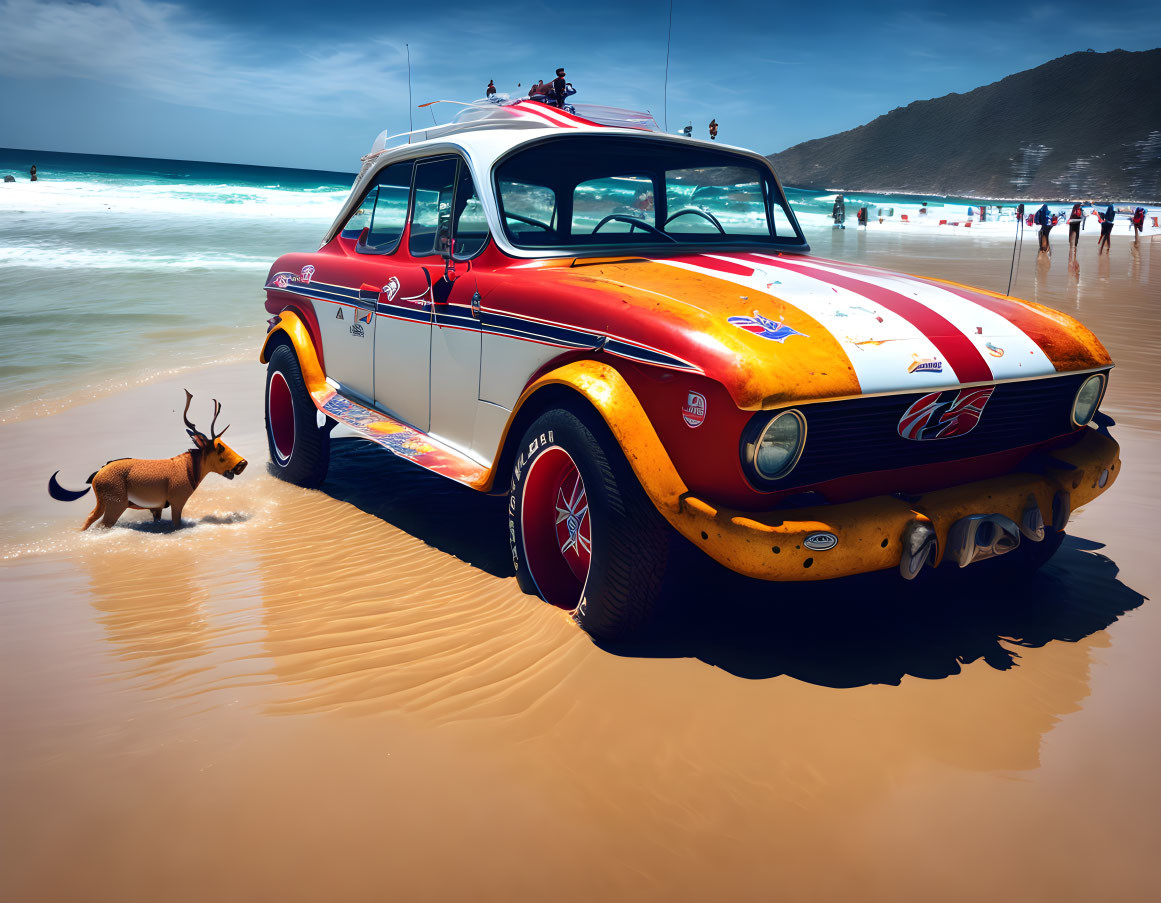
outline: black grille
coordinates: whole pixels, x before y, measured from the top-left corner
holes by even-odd
[[[1076,393],[1088,373],[996,385],[974,430],[962,436],[922,441],[902,438],[898,433],[898,423],[905,410],[926,393],[873,397],[807,405],[798,408],[807,420],[807,437],[804,452],[796,468],[785,478],[765,487],[774,490],[809,485],[853,474],[959,460],[1037,443],[1072,432],[1071,412]]]

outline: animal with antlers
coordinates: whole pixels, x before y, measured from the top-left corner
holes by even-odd
[[[217,473],[229,479],[242,472],[248,463],[220,439],[228,427],[216,433],[216,421],[222,407],[215,398],[210,437],[198,430],[187,416],[193,395],[185,389],[186,399],[183,422],[196,447],[170,459],[145,459],[127,458],[110,461],[87,479],[95,493],[98,502],[81,529],[86,530],[100,517],[104,527],[111,527],[127,508],[151,511],[154,521],[160,520],[163,508],[171,508],[173,528],[180,528],[182,510],[193,493],[209,473]],[[83,497],[90,490],[74,491],[66,489],[57,482],[58,470],[49,480],[49,493],[55,500],[72,501]]]

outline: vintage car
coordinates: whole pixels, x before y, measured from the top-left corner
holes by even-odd
[[[661,133],[645,115],[577,106],[575,115],[531,101],[470,105],[450,124],[375,142],[341,212],[316,252],[287,254],[276,261],[265,284],[269,329],[260,357],[267,366],[266,415],[270,455],[279,475],[302,486],[319,486],[328,469],[330,429],[337,423],[415,464],[476,490],[508,497],[508,542],[520,586],[567,610],[593,635],[619,638],[641,628],[666,592],[666,575],[691,545],[737,573],[772,581],[819,580],[893,568],[910,580],[930,566],[1008,556],[1023,568],[1036,568],[1058,550],[1070,513],[1107,489],[1119,471],[1119,449],[1099,408],[1113,363],[1090,330],[1056,310],[964,285],[814,257],[768,159],[753,152]]]

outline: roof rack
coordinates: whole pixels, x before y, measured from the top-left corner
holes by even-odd
[[[627,128],[658,132],[662,131],[650,113],[592,104],[576,104],[564,109],[526,98],[512,99],[479,100],[469,103],[446,100],[435,101],[424,106],[440,103],[451,104],[462,107],[450,123],[391,135],[385,130],[377,136],[369,153],[362,158],[364,164],[389,148],[476,130],[502,128],[573,128],[582,126]]]

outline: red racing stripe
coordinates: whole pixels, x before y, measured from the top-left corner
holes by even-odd
[[[688,264],[703,269],[713,270],[738,276],[749,277],[755,273],[754,268],[733,262],[706,256],[696,255],[684,255],[682,256],[669,256],[658,258],[659,262],[672,262]]]
[[[569,122],[564,122],[552,115],[542,110],[536,108],[539,102],[534,101],[529,103],[519,105],[517,109],[535,116],[561,128],[576,128],[577,126]],[[554,109],[553,113],[559,113],[560,111]]]
[[[962,383],[988,382],[994,379],[990,367],[972,341],[949,320],[922,304],[897,292],[847,276],[792,263],[784,258],[764,257],[760,258],[763,265],[786,269],[856,293],[904,318],[918,329],[935,345]]]

